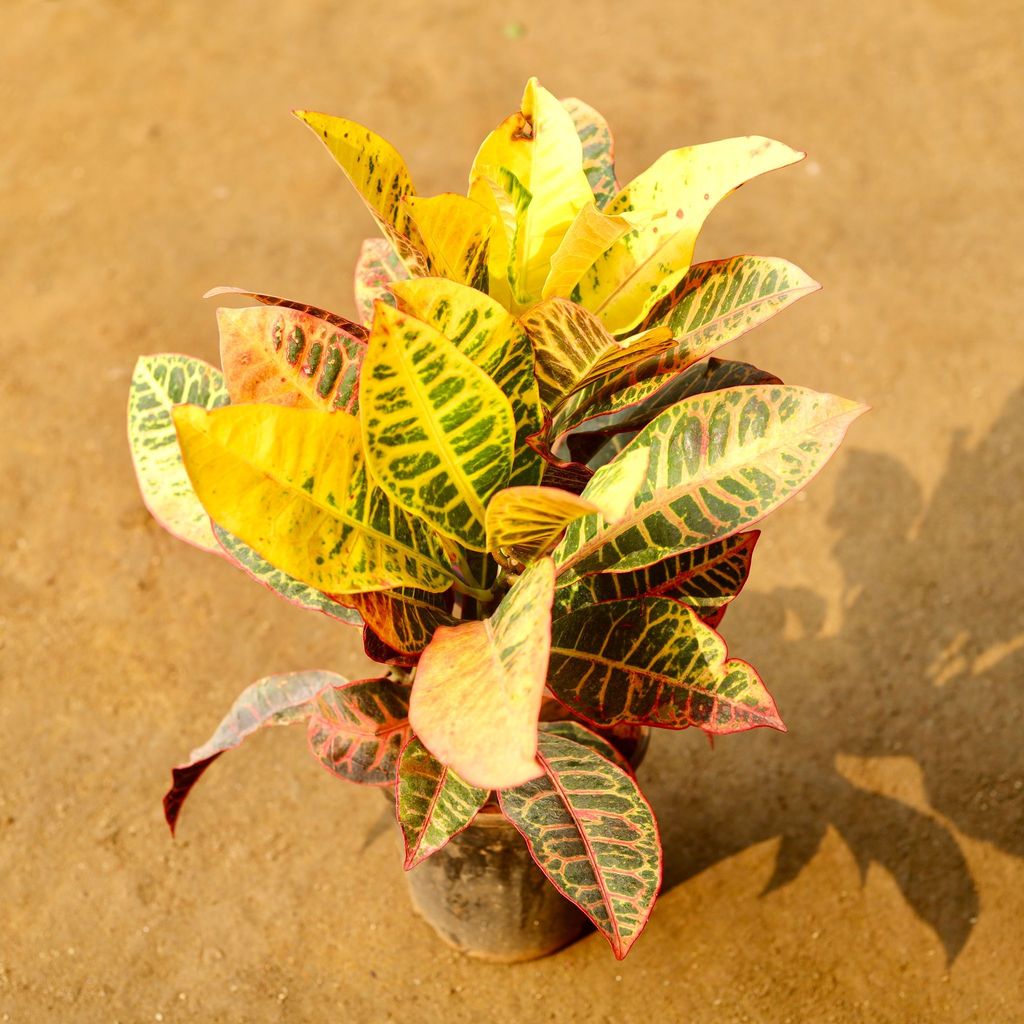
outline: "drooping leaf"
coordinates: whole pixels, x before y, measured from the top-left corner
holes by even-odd
[[[458,623],[451,615],[452,593],[432,593],[412,588],[398,589],[347,595],[343,600],[357,611],[382,641],[398,652],[416,656],[424,649],[439,626],[452,627]]]
[[[492,231],[500,227],[493,213],[472,199],[453,193],[446,193],[430,198],[408,197],[405,201],[410,210],[410,215],[418,230],[431,269],[435,274],[486,293],[488,285],[488,250]]]
[[[436,759],[416,737],[412,737],[402,751],[398,767],[396,794],[397,815],[402,830],[405,849],[405,869],[409,870],[443,847],[454,836],[466,828],[487,801],[490,791],[472,786],[462,780],[456,773]]]
[[[563,298],[551,298],[535,305],[519,320],[533,345],[536,374],[541,400],[546,407],[551,408],[573,392],[617,369],[661,352],[673,342],[667,329],[653,329],[627,342],[614,339],[593,316],[581,307]]]
[[[393,289],[400,309],[434,326],[493,381],[510,402],[516,426],[515,450],[509,486],[539,484],[543,468],[540,460],[526,442],[528,438],[542,429],[543,417],[533,367],[533,353],[529,339],[516,319],[495,300],[468,286],[437,278],[420,278],[397,284]]]
[[[368,479],[360,444],[358,420],[345,413],[252,404],[206,412],[197,406],[178,406],[173,412],[188,474],[205,509],[219,524],[286,574],[323,592],[337,594],[410,586],[435,591],[447,589],[453,579],[439,542],[422,523],[389,502],[385,494]]]
[[[491,495],[508,482],[512,464],[515,427],[511,406],[495,383],[435,327],[378,303],[361,379],[361,421],[366,457],[375,480],[399,506],[430,523],[438,532],[478,551],[485,548],[484,508]]]
[[[340,315],[314,305],[269,294],[232,286],[218,286],[207,291],[202,298],[206,299],[228,295],[253,299],[264,305],[284,308],[322,320],[338,328],[346,334],[364,341],[368,333],[366,328]]]
[[[578,98],[572,97],[561,101],[569,113],[582,146],[583,168],[594,195],[598,209],[602,208],[618,191],[614,168],[614,146],[612,134],[606,120],[600,113]]]
[[[359,370],[366,346],[363,339],[324,319],[285,307],[260,306],[244,308],[221,308],[217,310],[221,358],[226,384],[233,403],[255,402],[279,404],[299,408],[341,409],[347,412],[357,411]]]
[[[408,709],[408,685],[387,678],[375,678],[333,686],[321,692],[313,705],[309,721],[308,742],[313,754],[332,775],[348,781],[375,786],[391,785],[396,781],[399,754],[409,734]]]
[[[520,110],[513,114],[486,137],[473,163],[470,179],[471,187],[479,179],[489,179],[509,194],[517,211],[515,235],[512,239],[509,278],[515,302],[524,307],[539,298],[547,274],[550,257],[580,209],[594,198],[582,165],[582,149],[571,116],[553,95],[531,78],[525,90]]]
[[[642,483],[648,467],[648,456],[646,450],[638,449],[618,467],[614,488],[606,488],[595,503],[570,492],[552,487],[524,487],[508,488],[497,493],[488,505],[486,517],[489,550],[510,550],[520,561],[525,562],[548,553],[570,521],[584,515],[598,513],[608,522],[613,522],[625,514]]]
[[[629,445],[650,449],[650,466],[645,483],[634,500],[634,508],[615,524],[603,524],[593,515],[572,522],[554,556],[561,572],[579,575],[602,571],[628,572],[725,538],[756,523],[814,477],[837,448],[850,423],[867,408],[852,401],[798,387],[774,385],[735,388],[683,400],[659,415]],[[616,467],[617,459],[596,473],[583,496],[602,486],[603,475]]]
[[[379,300],[394,305],[394,300],[389,289],[390,284],[409,278],[408,272],[388,241],[381,238],[371,238],[363,241],[354,274],[354,292],[357,314],[362,324],[369,325],[372,319],[374,302]]]
[[[411,177],[404,161],[392,145],[375,133],[353,121],[316,112],[296,110],[295,114],[319,137],[359,194],[404,263],[414,273],[425,273],[428,268],[422,250],[422,242],[410,217],[408,208],[401,200],[416,193]]]
[[[324,671],[308,671],[269,676],[254,683],[243,691],[207,742],[191,752],[187,761],[172,769],[172,785],[163,798],[164,816],[173,835],[183,805],[192,788],[210,765],[225,752],[235,748],[245,739],[263,727],[287,725],[308,718],[315,696],[326,687],[344,683],[343,677]]]
[[[591,749],[629,774],[635,774],[629,763],[611,742],[603,736],[579,722],[570,719],[547,722],[541,722],[539,726],[541,733],[557,735]]]
[[[582,275],[569,296],[596,314],[612,334],[627,332],[643,321],[649,310],[671,291],[689,268],[697,236],[708,214],[726,194],[758,175],[796,162],[804,155],[774,140],[747,136],[669,151],[619,192],[607,205],[604,212],[612,216],[630,214],[642,222],[609,247]]]
[[[213,534],[209,516],[196,495],[184,467],[172,417],[172,406],[185,402],[209,409],[227,405],[229,397],[220,371],[202,361],[175,353],[139,357],[131,381],[128,409],[128,432],[134,466],[143,500],[153,516],[169,532],[201,549],[220,554],[220,548]]]
[[[556,582],[554,613],[556,617],[603,602],[648,597],[665,597],[682,602],[692,608],[702,617],[723,607],[739,594],[748,576],[754,547],[761,532],[755,530],[738,534],[683,554],[672,556],[633,572],[605,572]]]
[[[536,775],[540,770],[536,762],[537,724],[546,676],[554,570],[551,559],[542,559],[526,570],[503,598],[494,615],[486,620],[466,622],[452,629],[440,628],[420,657],[411,699],[410,718],[415,733],[431,753],[471,785],[492,789],[518,784]]]
[[[569,297],[582,276],[608,248],[636,226],[629,216],[609,216],[600,212],[592,202],[581,209],[551,256],[549,272],[542,290],[542,298]]]
[[[548,684],[553,694],[575,713],[597,725],[613,725],[621,722],[675,729],[696,726],[711,734],[734,733],[764,726],[786,731],[772,698],[755,670],[747,662],[728,658],[724,641],[687,606],[659,597],[606,602],[585,607],[555,619],[552,628],[552,643]]]
[[[228,559],[256,581],[301,608],[318,611],[330,617],[354,626],[362,626],[362,620],[357,611],[345,606],[324,593],[298,580],[272,565],[254,550],[220,526],[214,524],[213,531],[217,541]]]
[[[650,807],[630,775],[591,748],[563,736],[545,732],[540,735],[537,754],[545,773],[537,779],[498,794],[503,815],[521,832],[535,860],[555,887],[591,919],[599,931],[608,941],[617,959],[623,959],[645,926],[656,899],[662,876],[661,846],[656,822]]]

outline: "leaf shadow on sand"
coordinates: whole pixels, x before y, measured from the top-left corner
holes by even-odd
[[[979,912],[977,888],[949,823],[961,833],[1024,858],[1024,629],[1017,531],[1011,526],[1024,481],[1024,388],[1013,395],[984,439],[973,446],[956,436],[947,467],[928,502],[910,472],[891,456],[853,450],[844,461],[829,522],[841,533],[833,551],[844,575],[841,624],[826,633],[824,601],[802,587],[742,595],[731,613],[744,638],[730,653],[756,663],[772,690],[790,730],[785,736],[764,731],[719,739],[712,753],[700,736],[660,737],[643,781],[660,820],[667,854],[664,891],[758,842],[780,840],[774,871],[765,893],[794,881],[815,854],[829,825],[841,835],[864,874],[873,862],[888,871],[917,915],[937,933],[951,962],[964,947]],[[895,757],[914,759],[930,811],[853,783],[836,767],[846,758]]]

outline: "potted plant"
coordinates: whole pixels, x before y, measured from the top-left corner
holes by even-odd
[[[803,155],[770,139],[749,137],[672,150],[621,189],[615,180],[610,132],[601,116],[579,100],[559,101],[531,79],[520,108],[486,137],[472,165],[468,195],[418,196],[400,155],[376,134],[346,119],[300,111],[364,199],[384,236],[364,243],[355,276],[359,323],[301,303],[250,292],[257,305],[218,310],[222,371],[183,355],[143,356],[132,377],[129,436],[142,492],[152,513],[175,535],[228,559],[290,601],[362,629],[365,651],[381,668],[377,678],[350,681],[327,670],[267,676],[244,691],[209,741],[175,769],[164,807],[172,832],[185,796],[211,762],[261,727],[307,721],[310,750],[333,775],[392,793],[418,905],[450,940],[479,954],[511,959],[545,952],[579,934],[582,910],[622,958],[648,920],[662,878],[658,826],[633,774],[644,730],[697,728],[711,735],[783,725],[771,695],[751,665],[729,657],[716,627],[747,578],[759,521],[817,474],[863,406],[788,384],[749,364],[716,359],[711,353],[819,286],[781,258],[742,256],[690,265],[697,233],[716,202],[754,176],[796,162]],[[529,934],[511,937],[500,923],[502,899]]]

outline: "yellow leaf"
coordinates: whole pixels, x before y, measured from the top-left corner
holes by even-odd
[[[186,469],[200,501],[212,519],[287,574],[324,592],[342,594],[414,585],[435,592],[447,589],[453,578],[438,541],[423,524],[390,503],[382,491],[369,482],[360,448],[358,419],[345,413],[250,403],[209,411],[188,404],[172,410]]]
[[[537,562],[519,578],[491,618],[438,629],[419,660],[409,707],[410,724],[421,742],[436,757],[472,785],[490,790],[519,785],[542,773],[536,760],[538,721],[547,671],[551,629],[551,608],[554,591],[554,567],[550,558]]]
[[[542,298],[559,297],[568,297],[582,276],[609,247],[635,226],[630,216],[610,216],[599,211],[592,202],[580,210],[551,257],[549,272],[542,289]]]
[[[509,270],[512,240],[515,233],[516,212],[511,197],[493,181],[485,177],[476,177],[471,182],[468,196],[491,214],[494,225],[489,242],[487,260],[488,270],[487,293],[507,309],[511,308],[513,303],[511,287],[509,283]]]
[[[446,193],[428,198],[407,197],[404,201],[409,208],[410,216],[420,235],[429,264],[436,273],[454,281],[487,291],[489,242],[493,229],[499,226],[493,213],[471,199],[452,193]]]

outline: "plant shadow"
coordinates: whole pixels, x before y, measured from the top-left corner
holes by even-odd
[[[759,666],[791,730],[786,737],[766,731],[717,739],[713,753],[695,737],[661,737],[644,780],[661,823],[666,851],[665,890],[758,842],[779,839],[775,868],[766,893],[794,880],[813,857],[829,825],[843,837],[863,873],[875,862],[891,874],[909,905],[940,937],[950,962],[961,952],[979,912],[978,893],[962,850],[945,820],[962,833],[1024,858],[1024,642],[1014,508],[1024,474],[1024,388],[1007,401],[990,433],[974,447],[957,435],[946,470],[928,502],[908,470],[890,456],[853,450],[845,461],[829,522],[841,532],[834,551],[844,576],[841,625],[826,632],[824,601],[806,589],[782,588],[767,594],[743,594],[731,614],[746,640],[733,652]],[[854,783],[837,766],[853,758],[910,757],[920,774],[928,811]]]

